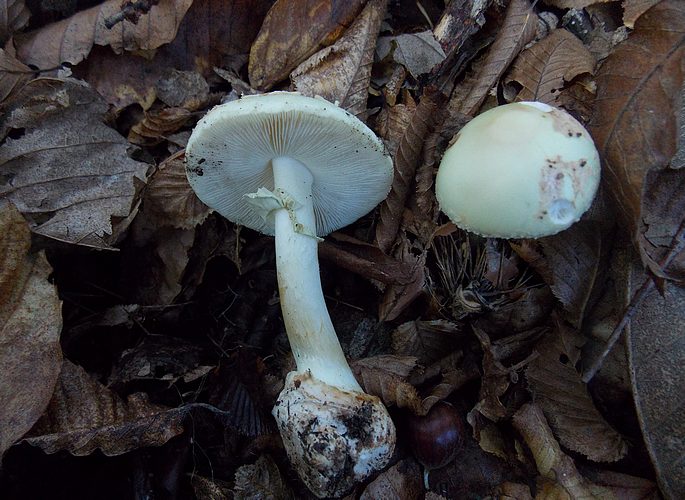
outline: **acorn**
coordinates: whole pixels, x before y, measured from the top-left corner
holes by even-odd
[[[410,448],[417,459],[426,469],[437,469],[445,466],[453,460],[461,448],[464,437],[464,424],[461,415],[451,404],[441,400],[431,408],[426,416],[417,416],[412,414],[407,417],[407,431]]]

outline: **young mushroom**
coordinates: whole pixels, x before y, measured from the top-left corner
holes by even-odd
[[[386,465],[394,451],[395,433],[393,422],[379,399],[364,393],[349,368],[326,307],[320,281],[317,248],[320,237],[353,222],[373,209],[389,192],[393,174],[392,162],[380,140],[357,118],[327,101],[285,91],[246,97],[214,108],[196,125],[186,148],[187,175],[190,183],[200,199],[228,219],[266,234],[275,235],[277,278],[284,322],[298,370],[289,374],[273,411],[289,458],[305,484],[318,497],[341,496],[356,483]]]
[[[598,153],[589,134],[578,121],[564,111],[540,102],[521,102],[496,107],[474,118],[456,135],[443,157],[436,179],[436,195],[441,209],[455,224],[463,229],[488,237],[515,238],[536,238],[554,234],[569,227],[589,208],[598,188],[600,176],[600,162]]]

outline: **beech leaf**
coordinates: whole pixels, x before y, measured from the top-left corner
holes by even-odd
[[[565,85],[579,75],[586,73],[593,73],[595,65],[594,57],[579,39],[564,29],[558,29],[553,31],[546,37],[531,47],[522,52],[513,65],[508,80],[520,83],[523,87],[515,99],[522,101],[538,101],[550,104],[554,104]]]
[[[6,100],[11,94],[20,90],[27,82],[33,78],[33,70],[18,60],[6,50],[0,49],[0,103]]]
[[[351,0],[344,2],[338,2],[331,0],[277,0],[266,15],[260,31],[251,48],[248,71],[251,85],[256,89],[267,90],[288,76],[293,69],[322,47],[333,44],[351,24],[366,3],[366,0]]]
[[[368,91],[377,36],[386,8],[387,0],[370,0],[359,16],[341,38],[334,44],[321,50],[302,63],[292,72],[291,77],[297,91],[309,96],[320,96],[337,104],[364,121],[367,110]]]
[[[77,456],[87,455],[99,448],[106,456],[118,455],[143,447],[160,445],[183,432],[183,418],[188,410],[184,408],[168,409],[149,403],[143,393],[132,393],[125,401],[95,380],[80,367],[64,359],[58,382],[46,413],[31,431],[31,436],[23,440],[49,453],[65,450]]]
[[[392,342],[393,350],[396,355],[409,355],[416,356],[420,364],[427,365],[441,358],[448,352],[454,350],[456,342],[461,338],[459,324],[444,320],[425,321],[417,320],[404,323],[392,332]]]
[[[258,458],[254,464],[240,466],[235,473],[235,484],[233,492],[235,500],[248,500],[260,498],[265,498],[284,499],[293,498],[293,496],[283,479],[276,463],[268,455],[263,455]]]
[[[413,500],[422,496],[424,490],[421,475],[421,468],[413,459],[404,459],[383,472],[369,484],[361,495],[359,500]]]
[[[416,366],[416,358],[409,356],[380,355],[374,357],[357,360],[350,364],[356,377],[366,392],[380,397],[385,405],[395,405],[400,408],[407,408],[416,413],[421,412],[421,401],[415,388],[405,380]]]
[[[379,37],[377,50],[379,59],[383,59],[392,51],[394,61],[403,65],[415,79],[423,74],[430,72],[433,68],[444,60],[446,56],[440,44],[436,39],[431,30],[418,33],[404,34],[395,36],[385,37]]]
[[[538,357],[530,363],[526,371],[526,378],[533,392],[534,400],[542,409],[557,437],[564,446],[598,462],[615,462],[627,454],[627,444],[623,437],[610,426],[595,407],[586,387],[574,366],[580,357],[580,348],[584,342],[581,336],[566,326],[559,324],[557,330],[546,336],[537,346]]]
[[[24,0],[0,0],[0,12],[3,12],[0,16],[0,45],[4,45],[7,40],[15,33],[19,31],[27,25],[31,15],[31,13],[27,7]]]
[[[644,263],[656,276],[682,280],[685,275],[685,258],[676,263],[668,270],[662,269],[661,263],[681,225],[685,220],[685,192],[677,187],[683,182],[682,172],[668,172],[671,160],[676,152],[678,132],[677,124],[682,102],[681,97],[685,68],[682,62],[685,57],[685,4],[679,1],[664,0],[641,16],[636,23],[635,30],[607,58],[597,74],[597,102],[591,126],[591,132],[604,163],[603,182],[615,200],[621,220],[632,236]],[[650,235],[651,225],[658,221],[658,241]],[[663,213],[669,213],[668,221],[660,220]]]
[[[143,14],[137,24],[124,20],[110,29],[105,26],[105,20],[121,10],[121,0],[106,0],[103,4],[79,12],[68,18],[46,26],[35,31],[15,37],[19,58],[24,62],[45,70],[57,67],[64,63],[76,65],[87,57],[94,45],[109,46],[115,53],[120,54],[124,51],[150,51],[170,42],[175,38],[179,26],[193,0],[162,0],[153,5],[149,13]]]
[[[87,84],[74,80],[44,79],[33,80],[3,109],[4,115],[0,120],[3,136],[12,130],[22,131],[18,138],[6,137],[0,151],[0,178],[7,181],[0,185],[0,195],[8,197],[29,221],[34,232],[61,241],[100,248],[108,248],[127,227],[129,214],[136,208],[138,188],[143,185],[148,167],[127,157],[128,142],[102,121],[107,105]],[[114,218],[121,221],[115,225]]]
[[[0,199],[0,365],[2,369],[0,384],[0,456],[16,441],[23,436],[39,418],[50,401],[61,368],[62,354],[59,339],[62,325],[61,306],[55,286],[47,280],[52,271],[43,252],[30,254],[31,235],[28,226],[16,208],[5,200]]]
[[[492,88],[498,81],[513,60],[519,53],[524,45],[531,41],[535,35],[536,19],[529,0],[512,0],[507,9],[505,19],[498,33],[485,58],[476,67],[475,71],[455,88],[449,103],[451,112],[474,116]]]

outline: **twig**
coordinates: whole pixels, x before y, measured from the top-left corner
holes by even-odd
[[[148,13],[154,5],[158,4],[160,0],[150,0],[130,1],[130,0],[123,3],[122,8],[119,12],[105,19],[104,22],[106,28],[111,29],[119,23],[125,20],[127,20],[136,25],[141,16]]]
[[[625,310],[621,319],[612,332],[606,343],[602,352],[594,361],[585,372],[582,377],[583,382],[588,383],[596,374],[601,368],[606,357],[620,337],[623,331],[637,312],[640,306],[648,295],[655,287],[654,277],[648,276],[634,295],[630,303]],[[672,247],[660,264],[662,269],[666,269],[670,264],[685,248],[685,220],[681,225],[677,233],[674,237]]]

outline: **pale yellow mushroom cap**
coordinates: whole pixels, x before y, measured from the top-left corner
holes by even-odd
[[[436,179],[436,195],[442,211],[459,227],[484,236],[507,238],[535,238],[554,234],[569,227],[589,208],[598,188],[600,176],[600,159],[591,137],[581,124],[565,111],[537,102],[522,102],[500,106],[479,115],[466,125],[457,135],[443,157]]]

